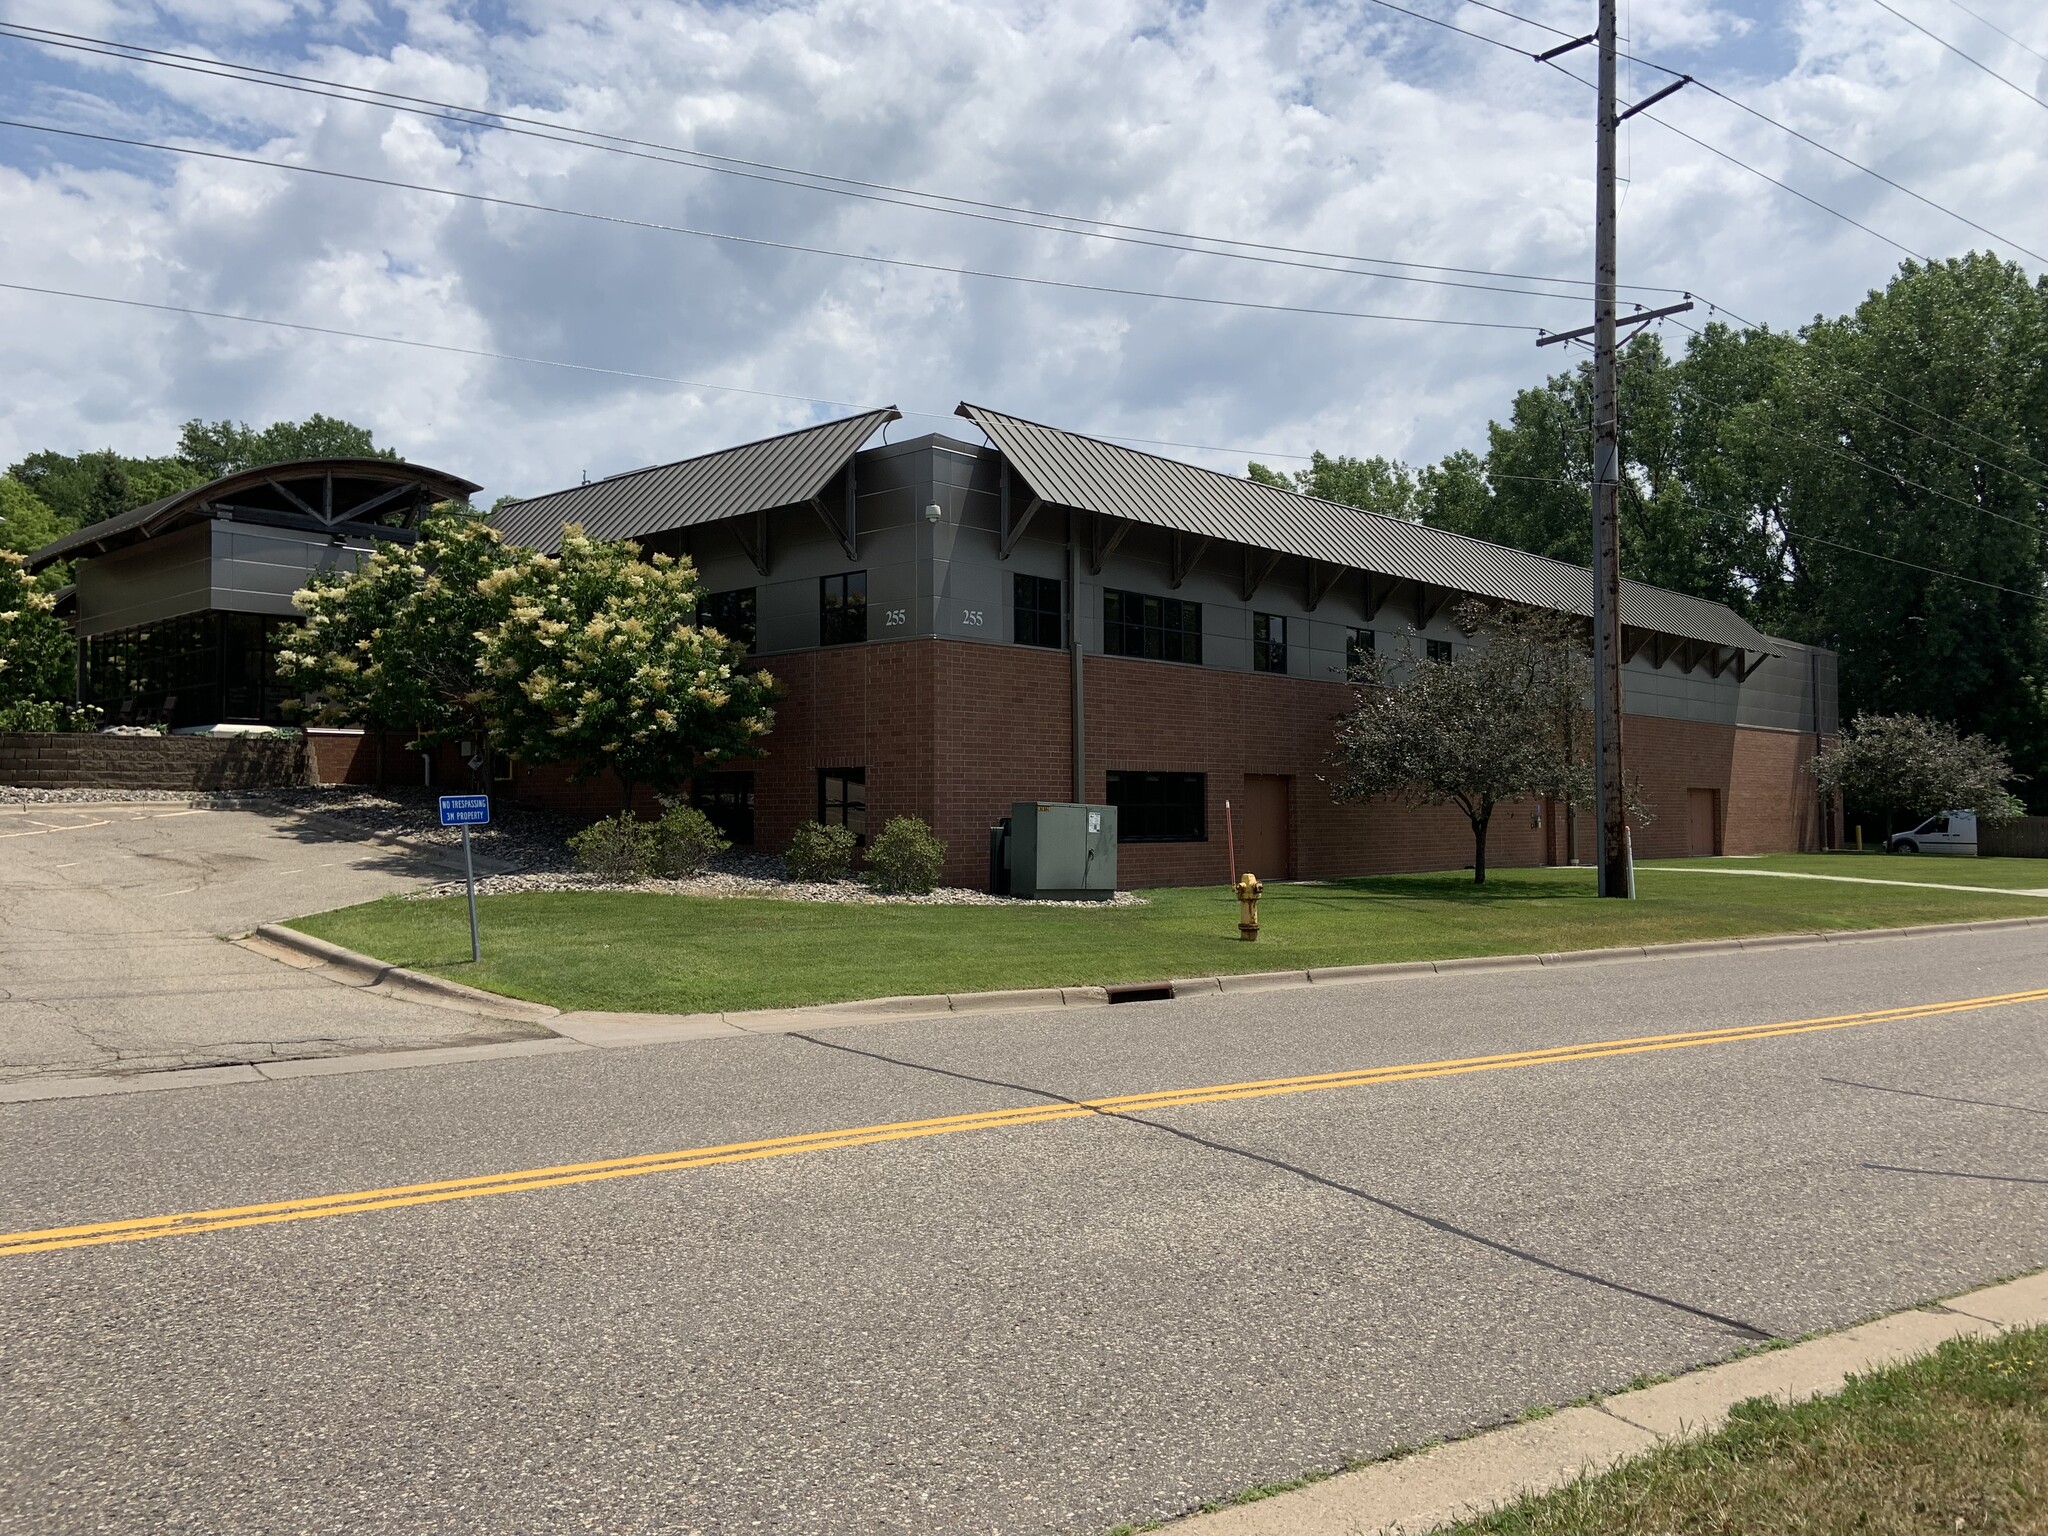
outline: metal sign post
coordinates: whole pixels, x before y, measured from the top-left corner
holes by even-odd
[[[471,849],[470,830],[471,826],[488,825],[490,821],[489,798],[485,795],[444,795],[439,797],[440,825],[461,828],[464,858],[469,922],[473,963],[481,960],[476,903],[475,880]]]

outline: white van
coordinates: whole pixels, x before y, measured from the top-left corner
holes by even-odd
[[[1976,813],[1964,810],[1953,810],[1930,818],[1917,828],[1889,837],[1885,846],[1888,852],[1937,854],[1975,857],[1978,853],[1978,834]]]

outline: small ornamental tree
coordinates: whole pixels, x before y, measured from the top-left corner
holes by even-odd
[[[1386,798],[1411,805],[1456,805],[1467,817],[1474,835],[1474,883],[1485,883],[1487,835],[1494,810],[1503,803],[1547,794],[1577,805],[1590,799],[1589,724],[1584,717],[1591,670],[1574,625],[1560,615],[1468,603],[1458,611],[1459,623],[1482,639],[1450,660],[1418,662],[1408,677],[1394,681],[1378,654],[1367,653],[1352,670],[1358,701],[1337,723],[1333,796],[1342,803]]]
[[[56,613],[56,597],[49,582],[29,576],[22,555],[0,549],[0,707],[70,701],[74,695],[75,641]]]
[[[1973,810],[1981,821],[1994,823],[2021,815],[2025,806],[2006,786],[2022,780],[2012,770],[2005,749],[1981,735],[1962,735],[1950,724],[1911,714],[1887,716],[1858,715],[1841,738],[1825,747],[1812,764],[1823,790],[1885,816],[1887,837],[1900,816],[1914,819],[1948,810]]]
[[[483,751],[492,734],[490,696],[480,667],[481,633],[497,625],[510,607],[504,591],[530,553],[504,544],[501,535],[467,509],[447,504],[427,519],[415,544],[381,543],[358,569],[319,576],[293,599],[307,620],[286,642],[276,659],[281,677],[300,690],[308,718],[404,731],[419,751],[468,737]]]
[[[568,762],[579,779],[611,770],[620,781],[626,808],[640,783],[672,792],[702,763],[758,754],[773,721],[773,678],[764,670],[745,668],[740,647],[715,629],[697,626],[699,583],[691,562],[660,554],[645,562],[631,542],[599,543],[569,525],[558,557],[534,556],[501,580],[507,614],[483,638],[482,662],[491,713],[502,732],[502,744],[529,762]]]

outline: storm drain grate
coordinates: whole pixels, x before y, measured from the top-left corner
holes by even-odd
[[[1113,1005],[1125,1003],[1174,1000],[1176,994],[1171,981],[1112,985],[1105,988],[1108,1002]]]

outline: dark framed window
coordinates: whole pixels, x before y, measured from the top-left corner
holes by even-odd
[[[697,611],[697,625],[714,628],[749,651],[754,649],[756,638],[756,593],[754,587],[706,594],[700,598]]]
[[[865,769],[861,767],[822,769],[819,774],[819,821],[826,825],[843,825],[864,840],[866,825]]]
[[[728,770],[700,773],[691,783],[691,803],[709,819],[730,842],[741,846],[751,846],[755,840],[755,776],[753,772]]]
[[[1376,632],[1368,629],[1354,629],[1349,631],[1346,644],[1346,672],[1358,665],[1366,658],[1376,654]]]
[[[1161,659],[1199,665],[1202,660],[1201,604],[1117,590],[1104,591],[1104,649],[1107,654]]]
[[[1107,774],[1107,802],[1118,809],[1118,842],[1206,841],[1206,775],[1198,773],[1167,773],[1112,771]]]
[[[1013,578],[1014,641],[1018,644],[1058,648],[1063,645],[1062,583],[1059,579],[1018,573]]]
[[[102,707],[110,723],[165,723],[174,726],[232,721],[282,724],[293,691],[277,678],[276,655],[285,634],[296,628],[297,621],[287,617],[209,610],[85,638],[79,677],[81,701]]]
[[[1451,642],[1431,639],[1425,641],[1426,659],[1431,662],[1450,662],[1453,658],[1453,648]]]
[[[1287,620],[1281,616],[1254,612],[1252,632],[1252,657],[1254,671],[1284,674],[1287,670]]]
[[[863,570],[821,578],[821,643],[825,645],[859,643],[867,640],[867,573]]]

